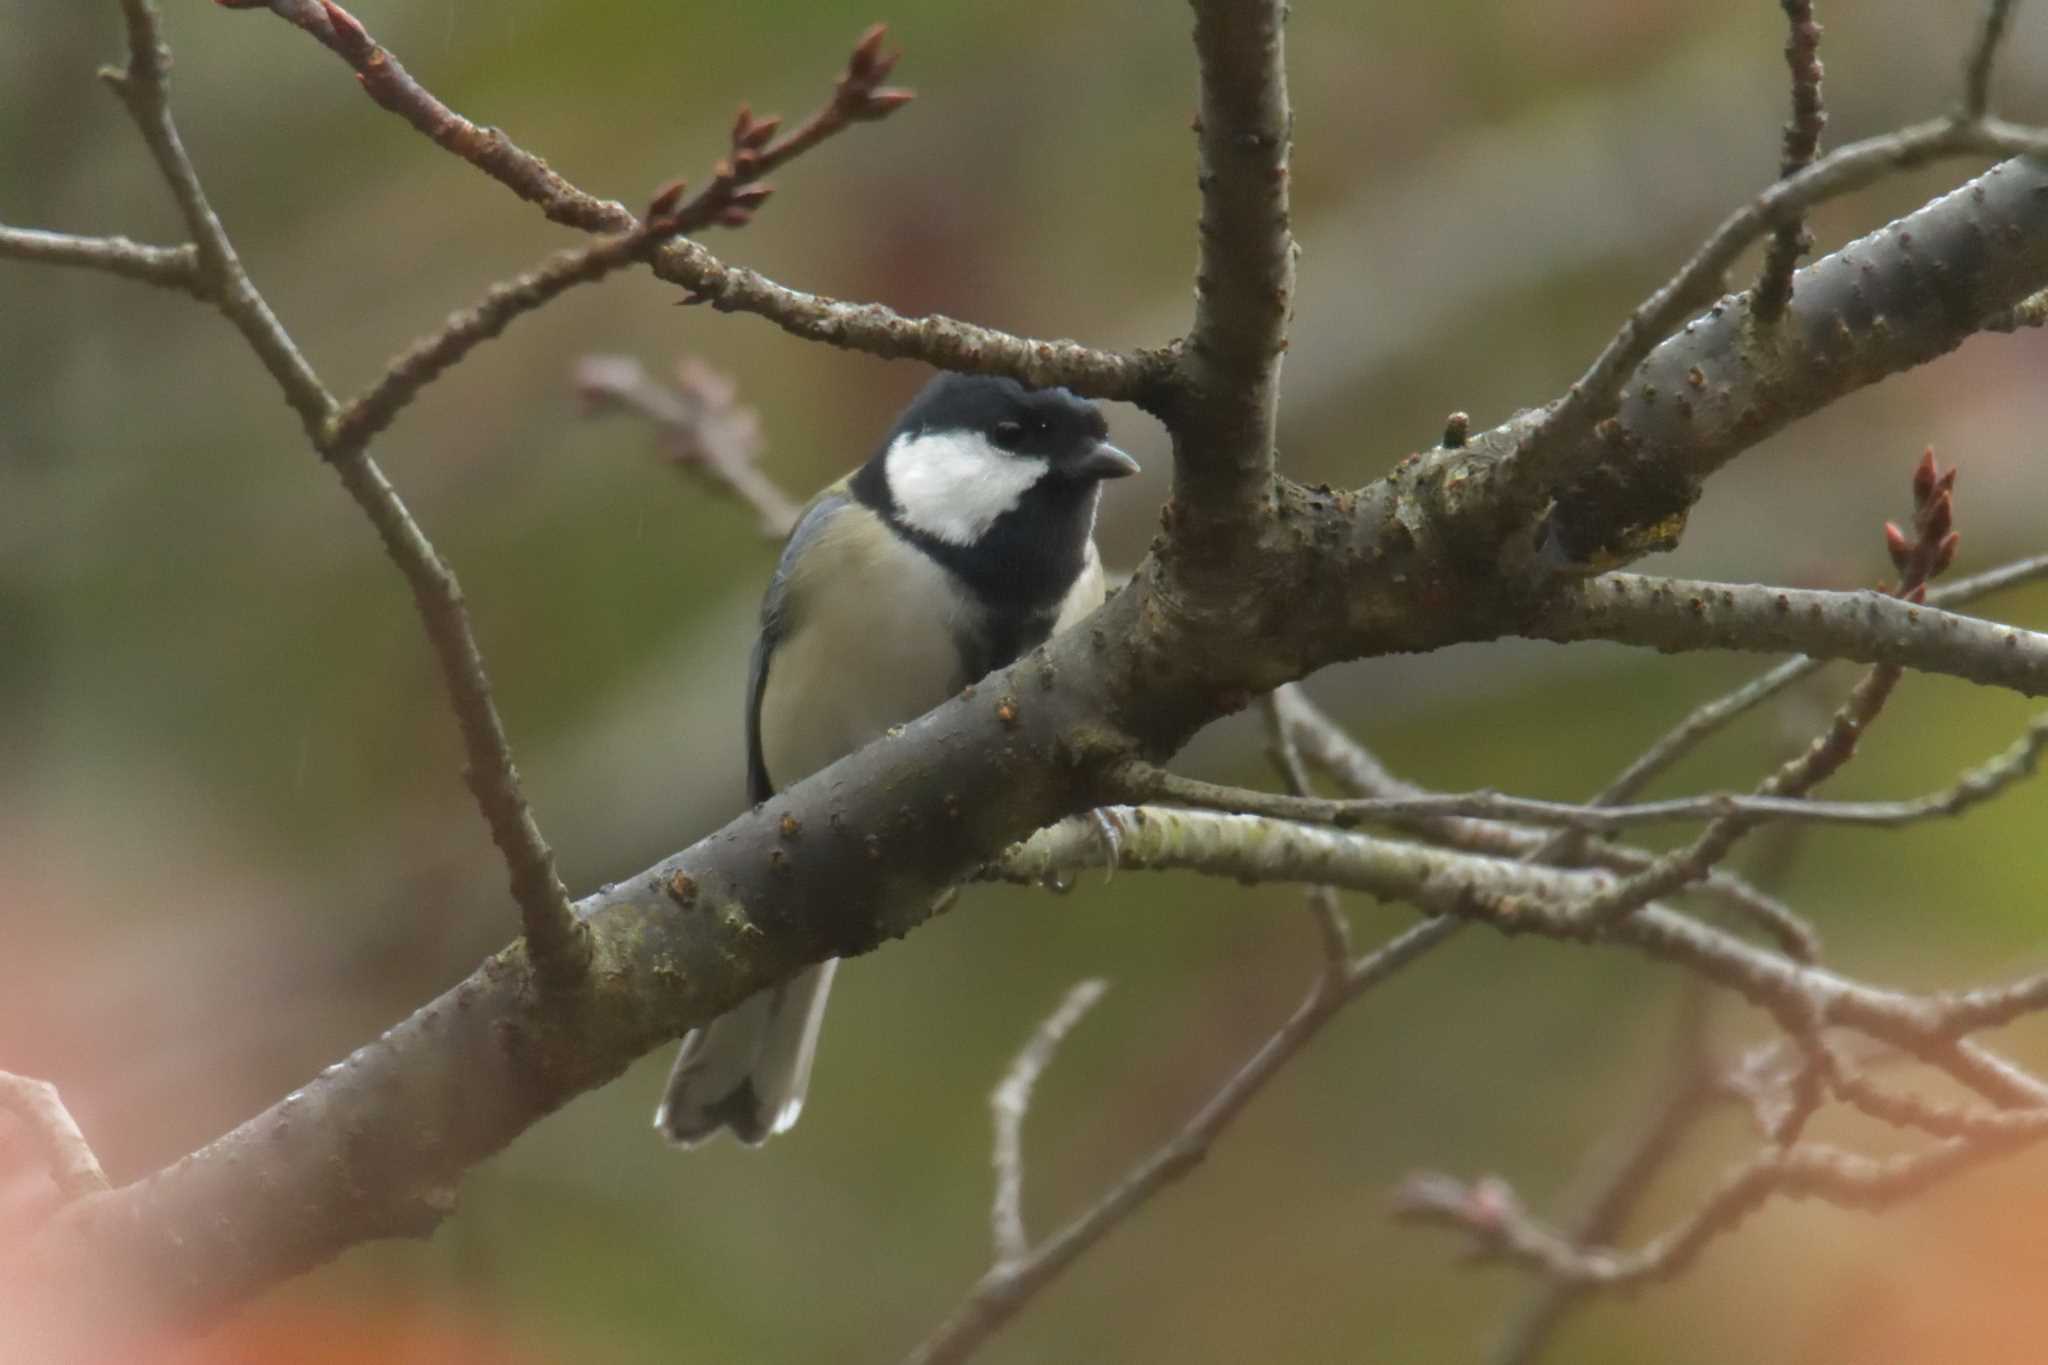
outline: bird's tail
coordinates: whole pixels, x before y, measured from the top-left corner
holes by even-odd
[[[657,1130],[674,1143],[693,1145],[728,1127],[746,1145],[755,1145],[791,1127],[801,1112],[830,986],[838,962],[834,959],[807,970],[788,981],[758,993],[684,1039],[653,1122]]]

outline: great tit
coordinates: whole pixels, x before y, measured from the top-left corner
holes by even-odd
[[[1104,600],[1104,578],[1093,534],[1101,481],[1136,473],[1136,461],[1106,440],[1106,422],[1097,407],[1062,388],[1030,389],[1009,378],[945,373],[921,390],[865,465],[813,498],[790,534],[761,603],[759,634],[751,655],[745,726],[749,798],[756,803],[923,713],[1088,614]],[[836,959],[757,994],[684,1039],[653,1123],[671,1141],[692,1145],[727,1127],[748,1146],[791,1127],[801,1110]]]

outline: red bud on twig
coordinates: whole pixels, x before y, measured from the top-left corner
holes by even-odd
[[[649,204],[646,217],[654,218],[665,217],[674,210],[687,186],[687,180],[678,178],[670,181],[658,189],[654,197]]]
[[[332,0],[320,0],[339,51],[353,64],[363,62],[375,52],[376,45],[360,22]]]
[[[1902,573],[1906,571],[1914,547],[1897,524],[1887,521],[1884,525],[1884,531],[1888,553],[1894,568]]]
[[[1928,447],[1924,452],[1922,459],[1915,469],[1912,484],[1915,503],[1923,503],[1932,495],[1937,477],[1937,469],[1932,448]]]
[[[1939,542],[1928,577],[1933,578],[1943,573],[1952,565],[1960,540],[1960,532],[1951,531]]]
[[[856,44],[849,61],[848,74],[856,78],[864,76],[873,69],[886,36],[887,29],[886,24],[876,23],[866,30]]]
[[[914,91],[902,88],[883,88],[866,97],[862,107],[853,117],[870,120],[884,117],[916,98]]]

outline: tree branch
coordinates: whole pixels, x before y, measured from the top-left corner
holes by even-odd
[[[1777,665],[1734,690],[1697,707],[1635,759],[1588,803],[1594,805],[1621,804],[1729,723],[1826,665],[1829,660],[1802,655]],[[2039,555],[1933,588],[1926,599],[1930,606],[1960,605],[2007,588],[2048,577],[2048,555]]]
[[[586,356],[575,366],[573,384],[587,414],[618,409],[636,414],[652,425],[665,458],[678,469],[703,474],[713,486],[741,499],[756,512],[763,536],[779,542],[794,526],[802,507],[759,467],[760,421],[753,409],[735,406],[733,382],[692,358],[681,362],[676,385],[664,384],[650,377],[638,360],[625,356]]]
[[[904,1365],[959,1365],[1069,1266],[1158,1193],[1192,1171],[1206,1156],[1218,1136],[1343,1006],[1433,948],[1452,932],[1450,920],[1435,920],[1416,925],[1351,965],[1342,977],[1323,975],[1291,1016],[1189,1120],[1173,1138],[1138,1162],[1094,1204],[1023,1258],[997,1262],[977,1283],[966,1300],[905,1358]]]
[[[408,584],[437,658],[464,738],[469,783],[495,843],[504,856],[525,932],[550,983],[560,985],[578,979],[589,960],[588,937],[572,915],[566,890],[555,875],[553,855],[529,812],[456,579],[363,446],[374,426],[363,426],[344,444],[335,435],[341,415],[333,398],[254,285],[208,200],[175,128],[167,100],[168,59],[152,0],[123,0],[131,55],[125,71],[102,73],[130,109],[195,239],[202,289],[241,334],[282,389],[315,448],[328,457],[344,487],[369,518]],[[392,394],[416,392],[402,363],[386,376]],[[595,250],[600,263],[617,243]],[[454,361],[468,345],[455,345]]]
[[[1498,545],[1556,492],[1561,500],[1549,523],[1569,561],[1591,561],[1601,551],[1633,556],[1663,542],[1629,537],[1685,510],[1706,474],[1787,423],[1871,382],[1945,353],[2048,280],[2048,205],[2037,191],[2048,179],[2041,134],[1998,123],[1935,121],[1842,147],[1768,189],[1724,222],[1674,278],[1643,303],[1564,398],[1539,414],[1523,414],[1456,451],[1440,451],[1419,470],[1435,508],[1454,521],[1475,517],[1481,544]],[[1748,295],[1712,300],[1735,256],[1788,216],[1897,172],[1944,157],[1987,153],[2015,155],[1962,188],[1799,272],[1787,322],[1761,347],[1750,334]]]
[[[110,1185],[96,1157],[65,1105],[56,1087],[50,1082],[0,1071],[0,1110],[15,1115],[39,1147],[51,1179],[64,1199],[75,1199],[105,1191]]]
[[[1989,90],[1997,53],[2006,33],[2014,0],[1984,0],[1983,15],[1965,65],[1962,118],[1979,119],[1985,116],[1989,106]]]
[[[1554,596],[1516,633],[1555,641],[1602,639],[1672,651],[1707,649],[1791,653],[1905,667],[2001,687],[2031,696],[2048,695],[2048,635],[1956,614],[1867,591],[1837,592],[1659,578],[1617,573],[1568,588]]]
[[[686,302],[709,302],[717,311],[755,313],[800,338],[889,358],[914,358],[944,369],[1007,374],[1033,386],[1065,385],[1088,397],[1132,402],[1157,411],[1174,375],[1177,347],[1124,353],[1102,351],[1067,340],[1047,341],[1021,337],[939,315],[906,318],[877,303],[851,303],[787,288],[751,270],[726,265],[699,243],[672,241],[651,260],[655,275],[686,290]],[[480,127],[444,104],[422,85],[346,11],[326,0],[216,0],[228,8],[266,8],[311,34],[355,69],[367,94],[436,143],[540,208],[549,220],[592,232],[622,234],[634,231],[639,221],[622,203],[589,195],[497,129]],[[868,86],[858,114],[820,112],[779,142],[757,149],[743,183],[731,158],[714,171],[712,185],[689,204],[683,232],[718,222],[732,190],[807,150],[848,122],[879,117],[901,105],[906,93]],[[736,144],[771,123],[748,120],[734,128]],[[843,99],[837,90],[828,112]]]
[[[174,247],[138,244],[124,237],[86,237],[46,231],[0,226],[0,258],[52,265],[94,269],[204,298],[199,279],[198,248],[189,243]]]
[[[1817,55],[1822,28],[1816,21],[1811,0],[1780,0],[1788,20],[1788,35],[1784,51],[1791,78],[1792,116],[1782,130],[1781,178],[1792,176],[1811,164],[1827,121],[1822,91],[1823,67]],[[1754,315],[1764,324],[1776,323],[1790,299],[1793,276],[1797,262],[1814,244],[1802,217],[1779,224],[1773,234],[1759,276],[1751,292]]]
[[[1197,181],[1201,194],[1195,318],[1179,367],[1185,390],[1176,411],[1174,515],[1182,521],[1179,538],[1195,558],[1209,556],[1215,544],[1238,544],[1269,504],[1281,360],[1293,305],[1294,259],[1288,188],[1292,125],[1284,61],[1285,6],[1278,0],[1196,0],[1194,37],[1200,78]]]
[[[1991,1138],[1949,1141],[1923,1152],[1876,1159],[1818,1143],[1764,1151],[1726,1172],[1715,1192],[1691,1216],[1634,1252],[1580,1246],[1529,1218],[1505,1183],[1490,1179],[1469,1187],[1446,1176],[1420,1175],[1405,1184],[1396,1205],[1403,1216],[1460,1228],[1472,1235],[1477,1255],[1510,1261],[1562,1283],[1609,1289],[1667,1280],[1688,1268],[1713,1241],[1729,1233],[1772,1196],[1808,1197],[1851,1208],[1874,1210],[1899,1202],[1988,1160],[2048,1135],[2048,1124],[2037,1123]]]
[[[1105,993],[1108,984],[1099,978],[1084,980],[1072,988],[1053,1013],[1043,1020],[990,1097],[994,1130],[993,1157],[996,1181],[991,1213],[993,1264],[1001,1268],[1026,1260],[1030,1245],[1024,1219],[1022,1201],[1023,1169],[1022,1130],[1036,1083],[1051,1062],[1059,1046]]]

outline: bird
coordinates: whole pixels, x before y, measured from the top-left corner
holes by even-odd
[[[1109,441],[1102,411],[1063,387],[1030,388],[1009,377],[941,372],[916,395],[865,463],[815,496],[795,522],[762,599],[746,694],[747,787],[755,804],[921,714],[1091,613],[1105,598],[1105,579],[1093,533],[1102,482],[1138,473],[1137,461]],[[836,964],[834,958],[757,993],[684,1038],[653,1123],[670,1142],[689,1147],[725,1130],[750,1147],[792,1127],[802,1108]]]

